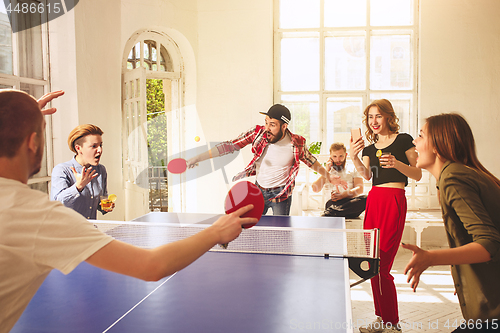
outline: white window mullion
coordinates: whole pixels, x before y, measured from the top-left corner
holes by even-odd
[[[370,52],[372,31],[370,25],[370,0],[366,0],[367,3],[366,18],[367,25],[366,26],[365,40],[366,66],[366,98],[367,102],[370,101],[371,81],[371,56]]]
[[[420,127],[419,121],[420,117],[418,117],[419,112],[418,103],[418,95],[419,87],[418,74],[419,68],[417,58],[418,60],[419,48],[418,49],[419,41],[419,23],[418,18],[419,4],[419,0],[414,0],[413,15],[413,23],[412,54],[413,84],[413,97],[411,123],[410,131],[416,135],[418,134],[418,130]]]

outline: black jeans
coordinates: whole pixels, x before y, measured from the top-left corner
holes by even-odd
[[[322,216],[344,217],[350,219],[358,217],[366,208],[367,195],[362,195],[357,197],[351,198],[346,198],[336,201],[329,200],[325,205],[325,210]]]

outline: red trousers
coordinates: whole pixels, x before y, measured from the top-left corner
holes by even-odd
[[[364,223],[364,229],[371,229],[376,228],[380,229],[380,274],[370,280],[374,299],[375,314],[381,317],[385,323],[391,323],[395,325],[399,322],[397,298],[396,287],[395,289],[394,278],[390,273],[403,233],[407,209],[407,204],[404,189],[379,187],[375,186],[370,190],[367,200]]]

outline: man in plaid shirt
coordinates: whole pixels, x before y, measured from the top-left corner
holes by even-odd
[[[300,160],[334,184],[343,184],[339,177],[331,175],[326,171],[306,147],[306,141],[304,137],[291,133],[287,128],[291,118],[290,110],[281,104],[275,104],[266,112],[259,112],[266,115],[265,126],[258,125],[243,133],[237,139],[220,143],[210,150],[187,161],[188,168],[195,167],[198,163],[207,159],[231,153],[251,144],[254,157],[245,169],[234,177],[232,181],[255,175],[257,185],[263,193],[265,204],[263,215],[271,207],[274,215],[289,215],[293,189],[295,185],[295,177],[298,175]]]

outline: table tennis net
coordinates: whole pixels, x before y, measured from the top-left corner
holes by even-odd
[[[228,244],[227,250],[218,245],[214,246],[210,251],[229,252],[321,256],[369,258],[378,258],[377,230],[347,229],[330,229],[275,227],[263,227],[256,226],[252,228],[243,230],[238,238]],[[186,238],[195,234],[210,226],[203,224],[181,225],[177,224],[142,222],[95,221],[95,225],[102,231],[116,239],[144,248],[151,248]]]

